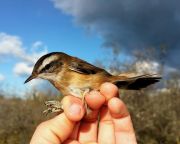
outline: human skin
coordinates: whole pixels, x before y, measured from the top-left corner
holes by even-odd
[[[135,135],[132,123],[131,118],[125,104],[117,97],[119,96],[118,92],[118,88],[114,85],[110,83],[105,83],[101,85],[101,86],[99,91],[92,91],[86,95],[85,99],[88,105],[92,110],[88,115],[85,115],[85,110],[81,100],[73,96],[68,96],[64,97],[62,101],[63,105],[64,111],[63,113],[51,119],[41,123],[36,129],[29,144],[90,144],[137,144]],[[99,124],[98,123],[98,114],[100,115]]]

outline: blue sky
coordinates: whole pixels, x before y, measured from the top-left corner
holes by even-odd
[[[14,1],[10,0],[0,0],[0,16],[1,20],[0,25],[0,31],[12,35],[16,35],[22,38],[23,43],[28,47],[30,45],[35,41],[41,41],[48,46],[48,51],[62,51],[79,56],[83,58],[88,58],[91,60],[98,56],[100,51],[96,51],[101,47],[101,42],[100,38],[93,34],[88,34],[81,28],[74,24],[71,17],[64,14],[59,10],[54,8],[54,6],[52,2],[48,0],[29,0],[31,1],[17,0]],[[88,53],[86,53],[88,48],[91,51]]]
[[[94,33],[86,31],[81,27],[74,22],[72,17],[67,15],[63,13],[59,10],[55,8],[53,2],[48,0],[32,0],[28,1],[22,0],[0,0],[0,33],[4,33],[9,36],[14,36],[19,38],[22,44],[21,49],[25,49],[27,56],[31,51],[31,47],[35,42],[39,42],[43,43],[43,48],[41,46],[38,51],[39,51],[45,47],[48,52],[57,51],[62,51],[75,56],[79,57],[93,63],[95,60],[103,57],[102,51],[104,51],[101,46],[102,44],[102,39]],[[2,78],[1,82],[4,86],[4,91],[7,91],[6,86],[16,88],[17,91],[22,90],[28,86],[24,86],[23,83],[26,77],[26,75],[21,76],[21,75],[16,74],[13,70],[16,64],[23,61],[22,59],[7,53],[0,56],[0,74]],[[6,49],[6,47],[1,47],[0,50]]]
[[[28,87],[40,85],[40,81],[34,81],[27,85],[22,84],[24,81],[31,72],[34,64],[40,56],[49,52],[56,51],[60,51],[80,58],[92,63],[96,60],[101,60],[107,65],[107,59],[112,57],[112,50],[121,52],[118,58],[123,62],[127,62],[129,60],[133,60],[133,54],[134,50],[142,51],[147,48],[152,47],[159,51],[159,47],[162,43],[170,47],[166,58],[167,62],[167,67],[174,70],[178,65],[177,56],[179,59],[179,36],[180,32],[179,25],[180,21],[179,16],[180,11],[176,2],[171,3],[171,2],[164,3],[164,0],[157,0],[157,4],[153,1],[149,1],[145,4],[144,1],[133,1],[129,0],[123,1],[119,1],[113,0],[106,3],[102,0],[97,1],[95,0],[79,0],[77,1],[71,0],[0,0],[0,88],[3,87],[4,91],[9,91],[10,88],[15,88],[16,92],[25,91]],[[153,70],[159,66],[158,61],[154,60],[152,62],[144,61],[136,65],[137,71],[142,69],[139,66],[146,69]],[[106,62],[104,59],[106,56]]]

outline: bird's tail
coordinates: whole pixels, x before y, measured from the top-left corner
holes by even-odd
[[[122,89],[135,90],[139,90],[148,86],[157,82],[161,79],[161,76],[160,76],[156,74],[149,74],[139,75],[132,73],[123,73],[125,74],[121,74],[117,76],[114,76],[113,80],[112,78],[112,83],[114,83],[118,88]]]

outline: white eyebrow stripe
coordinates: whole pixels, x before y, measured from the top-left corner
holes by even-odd
[[[44,60],[40,67],[39,67],[38,71],[41,71],[46,65],[52,63],[50,62],[54,61],[58,59],[58,56],[57,55],[53,55],[53,56],[48,57],[45,59]]]

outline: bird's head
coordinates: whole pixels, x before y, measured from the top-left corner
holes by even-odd
[[[26,80],[24,83],[26,83],[32,80],[32,79],[39,78],[45,79],[51,81],[51,82],[56,80],[56,77],[58,73],[62,71],[62,68],[64,64],[63,61],[65,54],[64,53],[56,52],[52,52],[54,53],[50,53],[43,56],[35,63],[32,73]]]

